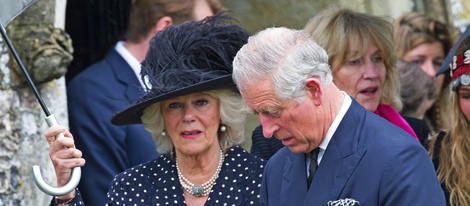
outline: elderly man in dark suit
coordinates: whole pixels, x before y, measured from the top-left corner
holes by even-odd
[[[249,108],[259,115],[265,137],[276,136],[285,146],[268,161],[264,174],[261,189],[261,205],[391,205],[445,205],[445,199],[431,161],[425,149],[414,139],[401,129],[364,108],[353,99],[334,85],[326,51],[320,47],[302,31],[283,28],[269,28],[251,37],[248,42],[238,53],[233,62],[234,68],[233,77]]]

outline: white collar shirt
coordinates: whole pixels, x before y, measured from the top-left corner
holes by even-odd
[[[123,41],[118,41],[114,47],[116,51],[120,54],[129,65],[131,67],[135,74],[143,89],[145,86],[140,75],[141,71],[141,64],[129,51],[124,45],[125,42]]]

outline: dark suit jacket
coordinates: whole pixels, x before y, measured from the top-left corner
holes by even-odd
[[[265,160],[269,160],[276,152],[284,146],[278,139],[274,137],[268,138],[264,137],[261,124],[254,129],[252,133],[252,143],[250,151],[253,154]],[[419,119],[414,118],[405,116],[402,116],[412,128],[424,148],[428,147],[429,140],[428,137],[430,132],[424,121]]]
[[[86,205],[104,205],[106,201],[106,193],[114,176],[128,168],[159,157],[156,151],[156,145],[148,132],[144,130],[143,125],[116,126],[111,124],[110,120],[113,114],[125,108],[138,99],[142,88],[134,72],[128,64],[113,48],[103,60],[91,66],[76,76],[67,86],[68,105],[70,130],[74,136],[77,148],[83,152],[86,163],[82,170],[82,177],[79,187]]]
[[[261,205],[277,206],[294,205],[327,205],[327,201],[334,201],[340,199],[351,198],[359,201],[361,205],[373,206],[378,205],[383,206],[412,205],[445,205],[445,199],[431,161],[425,149],[413,138],[406,132],[375,114],[368,112],[354,100],[329,143],[316,172],[310,190],[307,190],[306,175],[306,167],[304,154],[294,154],[286,146],[278,151],[267,163],[261,188]]]

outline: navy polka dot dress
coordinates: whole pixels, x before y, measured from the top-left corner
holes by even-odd
[[[149,205],[186,205],[183,194],[183,190],[178,178],[175,159],[169,155],[163,155],[152,161],[136,166],[121,173],[115,177],[108,192],[108,201],[107,205],[138,206]],[[265,162],[237,146],[227,149],[222,168],[205,205],[210,206],[228,205],[233,206],[258,205],[260,196],[259,191]],[[79,191],[70,205],[83,205]]]

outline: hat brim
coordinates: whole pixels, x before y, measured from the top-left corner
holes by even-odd
[[[159,95],[152,97],[144,96],[136,103],[130,106],[122,111],[115,114],[112,118],[111,123],[115,125],[138,124],[142,123],[141,118],[143,111],[146,107],[158,102],[169,99],[194,93],[217,89],[227,88],[230,89],[236,89],[236,86],[232,79],[232,75],[228,74],[217,78],[196,84],[186,87],[167,93]]]
[[[449,66],[452,60],[455,55],[456,48],[458,47],[463,40],[469,36],[470,36],[470,27],[469,25],[459,38],[448,53],[443,63],[440,68],[436,74],[436,76],[437,76],[444,73],[448,71],[450,67]]]

